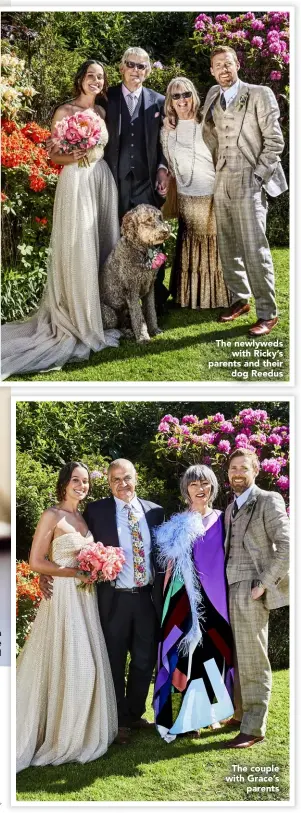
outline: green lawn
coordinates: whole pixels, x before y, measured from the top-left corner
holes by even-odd
[[[233,323],[221,324],[217,321],[219,310],[192,311],[188,309],[183,309],[171,311],[158,321],[164,332],[145,345],[138,345],[132,340],[122,340],[119,348],[111,348],[91,355],[90,361],[68,365],[61,371],[13,377],[8,380],[49,381],[220,381],[250,381],[254,383],[278,383],[289,379],[289,250],[284,248],[273,249],[277,286],[277,297],[279,312],[279,324],[269,336],[255,342],[255,350],[250,346],[235,347],[235,342],[251,341],[247,329],[256,322],[254,306],[248,315],[237,320]],[[239,361],[242,367],[236,367],[236,372],[244,374],[233,376],[234,368],[223,366],[209,368],[209,362],[228,362]],[[270,348],[276,355],[267,359],[263,355],[258,359],[258,349],[262,354],[267,352],[266,341],[274,342],[278,339],[284,345]],[[222,347],[217,344],[218,340],[229,342],[229,346]],[[232,351],[247,353],[247,356],[232,356]],[[257,365],[252,370],[250,366],[254,361]],[[263,377],[258,377],[258,373],[265,373]]]
[[[210,731],[204,729],[200,741],[181,738],[168,745],[160,739],[155,730],[132,734],[132,742],[127,747],[112,745],[107,754],[99,760],[81,766],[75,763],[59,767],[29,768],[17,776],[18,801],[48,801],[52,802],[67,801],[135,801],[139,802],[176,801],[239,801],[276,802],[289,799],[289,745],[288,741],[289,719],[289,674],[286,669],[274,673],[268,728],[265,740],[243,753],[224,749],[222,744],[232,736],[224,730]],[[274,780],[270,783],[227,782],[225,777],[233,775],[233,763],[249,768],[242,776],[249,777],[252,767],[273,766],[279,768],[279,772],[271,774]],[[250,792],[246,790],[255,787],[273,787],[279,790]],[[150,692],[147,714],[151,720],[151,696]],[[258,777],[267,775],[256,771],[253,775]]]

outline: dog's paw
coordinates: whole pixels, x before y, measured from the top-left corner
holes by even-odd
[[[163,333],[163,330],[158,327],[152,331],[150,331],[150,335],[153,336],[158,335]]]
[[[144,333],[141,333],[139,338],[137,340],[139,344],[144,343],[150,341],[150,337],[148,333],[146,332],[142,332]]]

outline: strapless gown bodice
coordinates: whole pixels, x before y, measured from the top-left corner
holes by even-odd
[[[96,759],[105,753],[117,734],[118,726],[115,694],[108,656],[99,618],[95,586],[91,591],[77,589],[80,580],[72,577],[55,577],[53,581],[53,594],[50,600],[42,599],[29,636],[17,660],[17,772],[31,765],[61,764],[72,761],[84,763]],[[89,532],[85,538],[79,532],[71,532],[53,539],[48,558],[62,566],[75,568],[77,555],[82,548],[94,539]]]
[[[49,556],[51,561],[63,567],[76,567],[77,565],[76,559],[81,550],[87,545],[93,542],[93,536],[89,531],[85,537],[79,532],[76,531],[63,534],[57,537],[52,541]]]

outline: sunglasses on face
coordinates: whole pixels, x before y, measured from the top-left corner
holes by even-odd
[[[179,92],[178,92],[171,94],[172,100],[179,100],[180,98],[187,99],[191,98],[192,96],[192,92],[190,91],[186,91],[181,93]]]
[[[146,64],[142,63],[138,63],[131,61],[126,61],[125,63],[127,67],[132,69],[136,67],[139,70],[145,70],[147,66]]]

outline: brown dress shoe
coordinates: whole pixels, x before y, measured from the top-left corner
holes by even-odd
[[[253,746],[255,743],[260,742],[264,740],[264,736],[256,736],[249,734],[239,733],[234,739],[224,743],[224,748],[245,748]]]
[[[148,729],[152,727],[154,727],[154,722],[151,722],[144,718],[141,718],[131,723],[131,729]]]
[[[242,722],[238,720],[234,718],[236,717],[231,717],[230,719],[221,721],[223,726],[226,727],[233,729],[238,728],[236,729],[240,729],[241,723]]]
[[[230,308],[221,313],[219,317],[219,322],[227,322],[232,321],[240,316],[249,312],[250,311],[250,307],[249,303],[244,300],[237,300]]]
[[[122,726],[118,728],[118,733],[114,741],[115,744],[125,745],[129,743],[130,737],[130,728]]]
[[[256,337],[269,334],[273,328],[278,322],[278,317],[268,320],[259,319],[254,326],[249,329],[249,334]]]

